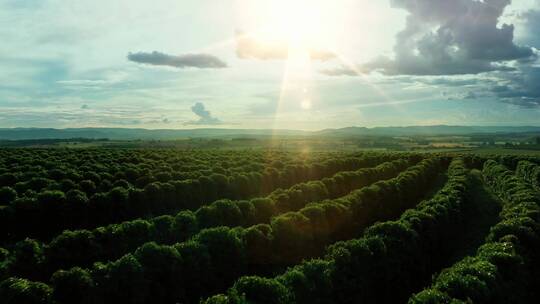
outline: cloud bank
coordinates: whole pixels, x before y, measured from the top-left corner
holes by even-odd
[[[221,120],[217,118],[212,116],[210,111],[206,110],[206,108],[204,104],[200,102],[197,102],[196,104],[191,107],[192,112],[199,117],[199,119],[195,121],[191,121],[186,124],[191,125],[219,125],[224,123]]]
[[[505,64],[510,61],[525,61],[534,59],[535,55],[532,48],[519,46],[514,43],[514,26],[507,24],[498,25],[504,10],[511,2],[510,0],[486,0],[482,1],[470,0],[390,0],[392,7],[406,10],[409,14],[406,20],[406,28],[397,34],[394,48],[395,58],[382,56],[353,69],[345,67],[323,71],[326,75],[354,75],[366,72],[378,71],[387,75],[448,75],[475,74],[492,71],[510,71],[515,69]]]
[[[510,4],[511,0],[486,0],[482,1],[470,0],[390,0],[392,7],[406,10],[409,14],[406,20],[406,27],[396,35],[393,58],[381,56],[364,64],[352,66],[340,66],[320,71],[323,74],[330,76],[355,76],[376,71],[391,76],[407,75],[407,77],[438,76],[472,75],[489,72],[486,76],[492,79],[488,81],[480,81],[475,85],[477,92],[466,92],[460,99],[475,100],[479,98],[490,98],[525,107],[540,107],[540,71],[537,49],[540,45],[540,36],[537,31],[540,26],[540,9],[531,9],[520,15],[527,34],[524,44],[530,46],[519,46],[514,41],[514,24],[499,24],[504,11]],[[428,85],[446,87],[455,86],[440,80],[427,83],[425,79],[420,81]]]
[[[520,73],[514,73],[510,75],[505,75],[501,84],[490,87],[490,92],[504,101],[526,107],[540,107],[540,67],[520,67]]]
[[[528,47],[517,46],[513,41],[514,26],[507,24],[497,25],[504,10],[511,2],[510,0],[487,0],[483,1],[467,0],[390,0],[393,7],[407,10],[409,14],[406,23],[406,28],[397,35],[394,50],[396,58],[392,59],[381,57],[364,66],[370,70],[379,70],[385,74],[436,75],[473,74],[498,70],[511,70],[504,62],[515,60],[526,60],[534,55],[533,50]]]
[[[528,45],[537,48],[535,49],[540,49],[540,35],[538,31],[540,27],[540,8],[538,9],[531,9],[523,13],[520,17],[525,21],[525,25],[528,30],[525,36]],[[536,1],[536,5],[540,7],[540,0]]]
[[[168,66],[178,68],[187,68],[191,67],[203,69],[209,68],[211,69],[226,68],[228,64],[213,55],[203,54],[168,55],[160,52],[154,51],[150,53],[143,52],[129,53],[127,57],[129,61],[135,62],[141,64],[145,64],[159,66]]]

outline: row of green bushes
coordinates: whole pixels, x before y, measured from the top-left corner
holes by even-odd
[[[536,164],[540,164],[540,158],[536,157],[537,156],[521,155],[513,155],[509,154],[505,155],[496,154],[494,155],[485,155],[486,160],[494,160],[508,168],[509,170],[514,171],[518,168],[517,167],[521,161],[526,161],[531,162]]]
[[[0,188],[9,187],[15,190],[19,196],[28,196],[27,191],[39,192],[43,189],[61,190],[67,192],[75,187],[89,195],[99,190],[108,191],[119,181],[127,182],[138,188],[143,188],[149,183],[158,181],[163,182],[174,180],[196,179],[202,176],[208,176],[215,173],[229,176],[251,172],[262,172],[268,168],[280,170],[287,166],[306,165],[318,163],[334,157],[330,154],[324,154],[311,157],[306,157],[289,153],[268,153],[251,151],[239,153],[202,151],[195,153],[182,151],[122,150],[118,149],[110,150],[65,150],[53,149],[49,150],[7,149],[0,149]],[[0,199],[0,204],[7,205],[9,201]]]
[[[54,271],[79,266],[84,268],[91,266],[94,262],[114,260],[148,242],[154,241],[160,244],[171,244],[185,241],[203,229],[221,226],[235,227],[240,226],[246,227],[269,222],[270,218],[282,213],[299,210],[310,202],[332,199],[379,180],[391,178],[407,167],[409,162],[403,159],[384,163],[374,168],[365,168],[354,171],[341,172],[329,178],[298,184],[286,190],[278,189],[265,198],[235,201],[221,200],[200,208],[196,211],[183,211],[174,216],[165,215],[145,220],[139,219],[89,230],[65,231],[46,244],[27,239],[16,244],[12,256],[8,257],[7,275],[46,281]],[[24,258],[30,255],[33,259]],[[10,270],[17,270],[23,272],[15,272]]]
[[[409,303],[537,303],[540,264],[538,260],[540,251],[540,197],[530,186],[515,176],[513,172],[494,161],[490,160],[485,164],[483,172],[486,180],[492,188],[504,201],[499,223],[492,227],[484,245],[478,249],[475,256],[465,258],[441,273],[434,281],[431,287],[415,295],[410,299]]]
[[[224,290],[242,275],[269,273],[297,263],[303,258],[320,254],[326,244],[350,237],[352,231],[358,231],[358,227],[366,225],[403,211],[413,205],[425,192],[444,166],[440,159],[428,159],[404,171],[397,177],[354,191],[345,197],[308,205],[297,212],[289,212],[272,219],[270,224],[262,224],[246,228],[234,228],[222,227],[203,230],[188,241],[171,246],[149,243],[115,261],[105,264],[97,263],[89,270],[78,268],[56,272],[51,279],[53,300],[59,303],[197,303],[200,298]],[[355,216],[362,213],[363,217]]]
[[[531,184],[537,191],[540,191],[540,165],[527,161],[520,161],[517,166],[516,173],[519,177],[523,179],[527,182]]]
[[[242,303],[374,303],[402,303],[414,288],[420,285],[429,277],[432,266],[438,264],[438,255],[446,246],[444,238],[449,235],[467,211],[467,200],[470,183],[468,172],[462,160],[453,160],[448,171],[449,179],[443,188],[432,198],[422,202],[414,208],[408,210],[396,221],[389,221],[376,224],[367,229],[362,238],[340,242],[329,247],[325,259],[308,261],[290,269],[284,274],[272,279],[250,276],[239,279],[226,295],[217,295],[205,301],[209,304]]]
[[[243,199],[268,194],[268,189],[273,190],[279,186],[289,187],[297,183],[309,180],[316,180],[339,172],[373,165],[400,157],[392,154],[378,154],[352,158],[332,159],[309,166],[289,166],[279,171],[253,172],[229,177],[218,174],[188,180],[150,183],[144,189],[117,187],[105,193],[99,192],[88,198],[85,193],[78,190],[70,190],[65,194],[61,191],[45,191],[35,197],[23,197],[15,200],[10,206],[0,209],[0,230],[7,232],[5,240],[19,240],[26,237],[41,239],[47,239],[66,229],[92,228],[136,218],[171,213],[186,209],[195,210],[205,204],[222,198]]]

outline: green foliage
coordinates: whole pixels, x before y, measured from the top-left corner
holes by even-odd
[[[325,184],[309,182],[297,184],[286,190],[278,189],[265,198],[257,198],[250,200],[219,200],[209,205],[199,208],[196,212],[182,211],[175,216],[160,216],[146,220],[134,220],[98,228],[90,231],[86,230],[65,231],[50,242],[45,253],[46,269],[52,271],[62,268],[66,269],[73,266],[90,267],[94,261],[116,259],[129,252],[133,252],[137,247],[149,241],[156,241],[167,244],[184,241],[193,236],[204,228],[227,226],[231,227],[240,226],[248,227],[255,224],[269,222],[271,217],[292,209],[297,209],[304,206],[312,199],[319,199],[338,196],[341,191],[350,190],[380,178],[394,175],[408,164],[403,159],[381,164],[374,168],[365,168],[354,171],[338,173],[347,176],[346,180],[341,177],[340,181],[347,181],[347,187],[341,187],[339,192],[327,191]],[[339,207],[328,204],[312,206],[302,210],[302,214],[310,214],[313,227],[318,227],[323,238],[319,242],[325,242],[329,236],[323,233],[329,229],[336,230],[340,228],[337,224],[332,227],[319,226],[311,210],[319,210],[319,222],[327,223],[326,212],[331,217],[332,222],[340,223],[345,213],[334,210]],[[116,188],[101,198],[104,204],[112,204],[119,208],[124,208],[125,197],[126,189]],[[283,263],[292,263],[300,260],[306,251],[301,242],[288,242],[295,246],[297,252],[283,258]],[[146,195],[159,196],[161,184],[153,183],[144,187]],[[70,196],[84,199],[84,194],[76,190],[69,192]],[[326,178],[324,183],[329,184],[338,182],[333,178]],[[111,199],[111,193],[115,193],[116,199]],[[83,203],[74,206],[84,206],[84,202]],[[285,239],[278,236],[278,240]],[[285,243],[279,247],[286,247]],[[250,255],[253,259],[256,255]],[[94,195],[94,205],[96,200]]]
[[[98,268],[95,273],[96,280],[100,287],[101,295],[110,303],[144,303],[151,283],[145,278],[144,269],[140,262],[132,255],[128,254],[116,261],[107,265],[106,269],[107,273],[106,277],[100,277]]]
[[[421,292],[414,295],[409,299],[409,304],[447,304],[451,303],[451,298],[445,293],[437,290],[427,289]]]
[[[43,247],[38,241],[31,239],[26,239],[16,243],[11,256],[8,262],[9,273],[17,273],[24,277],[28,278],[37,279],[35,278],[41,279],[40,274],[42,269],[43,259]]]
[[[42,304],[51,303],[51,295],[52,291],[50,287],[42,283],[31,282],[27,280],[16,278],[10,278],[0,282],[0,298],[4,304]]]
[[[293,300],[286,287],[274,279],[269,279],[257,277],[242,277],[237,281],[233,287],[234,292],[238,293],[242,297],[249,299],[248,303],[267,304],[285,304],[289,303]]]
[[[412,297],[409,303],[433,303],[433,298],[428,295],[435,294],[439,297],[444,297],[444,303],[452,299],[458,301],[470,301],[476,303],[535,303],[537,298],[535,291],[538,282],[537,275],[540,269],[537,259],[540,252],[540,223],[539,210],[540,196],[531,186],[515,176],[512,171],[492,160],[485,162],[483,172],[487,181],[495,192],[505,200],[503,210],[500,215],[501,221],[492,227],[484,245],[479,248],[475,256],[466,258],[444,271],[435,279],[431,288]],[[530,170],[524,167],[530,167],[529,163],[519,162],[517,171],[519,176]]]
[[[266,272],[296,263],[304,257],[318,254],[331,241],[340,237],[351,225],[351,213],[347,211],[351,202],[347,198],[343,204],[338,200],[330,200],[307,205],[296,212],[290,212],[272,219],[270,225],[256,225],[246,228],[230,228],[224,227],[204,229],[192,236],[190,241],[169,246],[150,243],[140,247],[132,254],[106,264],[95,263],[89,271],[92,282],[88,299],[101,303],[113,303],[122,288],[126,289],[128,302],[195,302],[201,297],[224,290],[238,278],[254,270]],[[49,269],[62,268],[75,263],[88,266],[108,247],[99,244],[115,244],[111,248],[119,252],[129,252],[140,240],[175,238],[187,230],[198,231],[202,222],[215,220],[206,212],[215,212],[213,217],[220,216],[231,225],[246,225],[257,218],[255,206],[249,205],[250,201],[221,200],[195,213],[186,211],[174,217],[164,216],[102,227],[93,231],[65,232],[46,247],[45,260]],[[358,170],[347,174],[348,186],[339,188],[338,192],[327,191],[323,188],[338,180],[327,179],[325,183],[308,183],[292,187],[290,193],[282,190],[270,195],[268,200],[254,200],[265,210],[261,214],[270,211],[272,216],[278,215],[283,208],[298,208],[306,204],[298,202],[338,195],[349,187],[360,187],[381,178],[391,177],[408,164],[400,160],[376,167]],[[262,281],[247,286],[261,289],[286,302],[289,296],[281,296],[283,290],[281,281],[271,282]],[[427,161],[420,166],[409,169],[420,174],[437,174],[438,161]],[[81,285],[69,293],[65,289],[55,294],[55,298],[66,300],[78,296],[76,290],[84,289]],[[148,195],[161,195],[160,184],[152,184],[144,190]],[[87,254],[68,254],[77,248],[86,248]],[[275,204],[278,200],[283,203],[280,208],[268,208],[267,202]],[[239,299],[255,295],[246,289],[246,295],[237,294]],[[53,277],[60,278],[67,276],[60,270]],[[311,272],[307,277],[315,279],[317,273]],[[358,199],[362,197],[353,192],[350,196]],[[298,195],[298,191],[314,195]],[[117,264],[130,265],[118,269]],[[233,210],[233,217],[228,217],[229,210]],[[317,240],[315,244],[310,245],[310,240]],[[70,279],[61,282],[78,282]],[[102,196],[100,200],[106,200],[107,196]],[[309,288],[298,286],[299,290]],[[289,200],[293,204],[283,204]],[[222,224],[218,222],[210,225]]]
[[[78,267],[77,268],[73,268],[67,271],[58,271],[52,276],[51,281],[53,288],[52,299],[59,303],[93,303],[93,294],[94,284],[93,280],[88,272]]]
[[[6,186],[0,188],[0,205],[8,205],[17,198],[17,193],[13,188]]]
[[[264,151],[207,151],[199,153],[163,150],[81,150],[76,156],[72,151],[50,150],[0,150],[0,211],[0,228],[7,233],[1,238],[0,258],[0,294],[2,303],[217,303],[404,303],[408,298],[410,303],[533,303],[536,296],[535,287],[540,285],[540,195],[534,183],[538,159],[517,157],[497,157],[495,161],[475,156],[393,154],[389,153],[314,153],[310,155]],[[470,168],[480,168],[485,161],[483,172],[487,184],[505,201],[499,222],[491,227],[485,243],[473,255],[443,270],[454,257],[457,241],[463,237],[461,224],[473,222],[471,189],[475,189],[480,171],[470,172]],[[446,167],[448,179],[439,191],[432,191]],[[500,163],[516,168],[515,174]]]
[[[269,194],[278,188],[288,188],[295,184],[328,177],[338,172],[373,166],[385,161],[399,159],[402,155],[382,154],[348,155],[341,153],[316,153],[311,156],[282,152],[267,152],[244,151],[240,153],[229,151],[192,153],[188,151],[118,150],[86,150],[82,151],[58,150],[39,150],[12,149],[1,151],[0,156],[4,156],[6,161],[0,164],[0,204],[8,206],[0,227],[9,233],[10,241],[16,241],[28,237],[47,240],[66,229],[87,229],[153,215],[172,214],[185,209],[195,210],[219,199],[241,200]],[[317,199],[317,194],[303,189],[298,204],[305,204],[305,200]],[[214,211],[210,209],[208,223],[200,227],[213,227],[221,223],[212,222],[212,211],[219,212],[217,203]],[[251,211],[251,207],[244,202],[238,204],[243,212]],[[266,214],[253,214],[245,224],[250,225],[256,221],[255,217]],[[33,225],[24,225],[31,221]],[[291,204],[297,201],[287,201]]]
[[[289,289],[290,297],[294,297],[296,303],[311,303],[316,304],[331,303],[333,300],[332,290],[333,288],[333,284],[331,280],[329,271],[331,262],[317,259],[308,261],[296,266],[277,278],[281,283]]]
[[[276,279],[285,286],[295,303],[353,303],[370,301],[389,302],[393,299],[403,298],[403,291],[395,292],[396,284],[401,284],[403,289],[409,290],[416,275],[423,271],[415,270],[424,257],[419,251],[422,247],[418,246],[419,236],[405,221],[380,223],[367,230],[364,238],[338,243],[330,247],[326,260],[304,262]],[[269,242],[274,244],[273,255],[262,256],[259,252],[256,258],[269,263],[268,258],[276,259],[274,263],[288,265],[299,262],[303,258],[315,255],[319,249],[313,240],[319,240],[322,247],[334,238],[328,236],[340,237],[351,227],[363,228],[379,219],[384,219],[414,204],[421,194],[403,186],[417,187],[425,189],[440,171],[440,163],[436,160],[425,160],[387,181],[376,183],[378,187],[367,187],[354,191],[345,197],[332,202],[325,201],[317,204],[310,204],[298,212],[288,213],[274,218],[268,228],[261,227],[247,231],[246,235],[264,246]],[[249,303],[267,303],[259,297],[256,286],[247,291],[244,285],[241,291],[236,283],[225,296],[212,298],[208,301],[230,301],[225,303],[237,303],[235,299],[242,299]],[[368,213],[359,220],[346,214],[338,220],[342,225],[332,225],[336,220],[329,218],[324,222],[326,210],[338,211],[332,208],[325,209],[326,205],[334,207],[336,203],[347,209],[362,207],[363,212]],[[391,286],[395,289],[390,294],[384,286]],[[397,196],[402,202],[392,204]],[[266,229],[273,238],[264,233]],[[331,230],[337,227],[341,232]],[[453,182],[446,187],[454,187]],[[385,211],[382,206],[391,209]],[[343,221],[351,221],[344,225]],[[463,169],[462,174],[468,173]],[[400,273],[395,270],[403,269]],[[250,277],[253,282],[257,279]]]
[[[517,175],[529,183],[538,190],[540,190],[540,166],[537,164],[533,163],[529,161],[523,160],[518,163],[516,171],[516,175]]]

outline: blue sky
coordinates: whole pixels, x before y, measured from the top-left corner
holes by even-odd
[[[389,0],[377,1],[355,0],[162,0],[158,1],[0,0],[0,127],[103,127],[182,128],[216,127],[233,128],[283,128],[311,130],[352,126],[389,126],[442,124],[463,125],[540,125],[540,20],[540,0]]]

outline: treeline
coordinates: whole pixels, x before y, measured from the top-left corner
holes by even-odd
[[[538,294],[540,267],[538,260],[540,252],[540,196],[530,186],[516,177],[513,172],[493,160],[486,162],[483,172],[487,181],[492,188],[504,201],[503,209],[500,215],[501,221],[492,227],[484,245],[479,248],[475,256],[466,258],[445,270],[435,279],[431,287],[415,295],[408,301],[411,303],[538,303]],[[523,171],[523,167],[517,170]]]
[[[340,171],[351,170],[376,164],[382,160],[396,159],[396,155],[387,154],[373,155],[357,157],[330,158],[320,162],[284,165],[280,169],[269,167],[260,172],[255,170],[230,176],[214,173],[194,179],[175,180],[170,176],[159,181],[146,184],[143,188],[133,187],[129,181],[121,179],[116,181],[108,191],[100,192],[93,188],[95,183],[89,180],[82,180],[78,186],[67,182],[69,191],[53,190],[49,187],[36,194],[31,190],[29,196],[17,197],[6,207],[0,209],[0,229],[7,232],[7,240],[15,240],[27,237],[46,239],[66,229],[91,228],[135,218],[170,213],[185,209],[195,210],[204,204],[223,198],[237,199],[254,197],[266,194],[279,187],[289,187],[294,184],[309,180],[316,180]],[[2,193],[13,196],[13,192],[3,188]],[[37,179],[45,183],[44,178]],[[253,165],[261,166],[260,162]]]
[[[265,198],[233,201],[229,200],[220,200],[194,211],[183,211],[173,216],[165,215],[145,220],[140,219],[98,228],[91,230],[65,231],[47,244],[28,239],[17,243],[7,261],[4,276],[0,272],[0,277],[13,276],[43,281],[48,281],[52,273],[57,270],[70,268],[75,266],[88,267],[97,261],[107,261],[116,259],[132,251],[147,242],[155,241],[159,244],[171,244],[185,241],[203,229],[221,226],[235,227],[240,226],[246,227],[269,222],[271,217],[290,211],[296,211],[304,207],[307,203],[336,198],[356,189],[383,179],[387,179],[396,175],[410,164],[409,160],[402,159],[382,164],[374,168],[365,168],[354,171],[341,172],[329,178],[298,184],[286,190],[278,189]],[[412,158],[411,163],[417,162],[416,156]]]
[[[9,140],[3,140],[5,139],[0,140],[0,147],[21,147],[42,146],[56,145],[64,143],[66,144],[75,143],[85,143],[102,142],[106,142],[110,140],[107,138],[72,138],[68,139],[31,139]]]
[[[447,247],[445,237],[451,235],[456,226],[460,223],[467,206],[466,200],[470,186],[469,171],[461,160],[454,160],[448,171],[449,179],[443,188],[432,198],[407,211],[396,221],[389,221],[376,224],[367,229],[362,238],[337,243],[328,248],[325,259],[307,261],[290,269],[284,274],[272,279],[250,276],[240,278],[226,294],[214,296],[204,302],[209,304],[254,303],[399,303],[406,299],[412,290],[429,278],[433,266],[438,264],[439,253]]]
[[[352,231],[360,231],[360,227],[399,213],[415,204],[416,200],[424,194],[444,166],[440,159],[428,159],[406,170],[396,177],[353,192],[345,197],[309,205],[296,212],[290,212],[272,219],[271,224],[261,224],[246,228],[232,228],[222,227],[203,230],[188,241],[170,246],[149,243],[116,261],[105,264],[97,263],[89,270],[78,268],[56,272],[51,279],[52,287],[49,291],[52,300],[61,303],[197,303],[199,298],[223,290],[242,275],[268,271],[270,267],[278,270],[298,262],[303,258],[318,254],[327,244],[340,239],[348,238]]]

